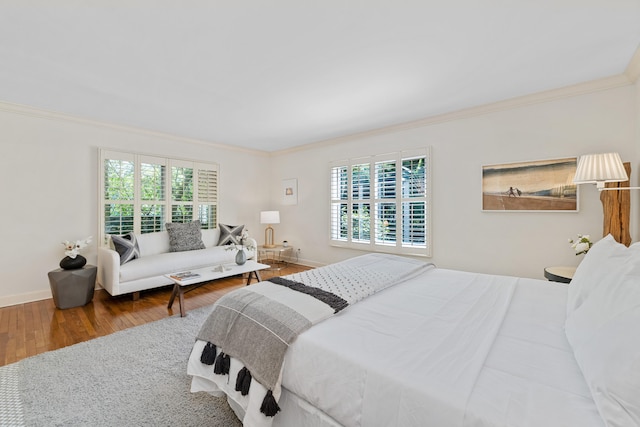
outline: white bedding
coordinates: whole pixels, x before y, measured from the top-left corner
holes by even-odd
[[[282,378],[283,394],[281,401],[282,412],[273,418],[273,426],[324,425],[367,426],[604,426],[565,336],[563,328],[566,315],[567,285],[536,280],[434,269],[419,277],[387,289],[352,306],[301,334],[287,352]],[[199,367],[199,352],[193,351],[188,370],[195,376],[192,390],[198,390],[211,370],[205,371]],[[242,413],[243,400],[232,405]]]

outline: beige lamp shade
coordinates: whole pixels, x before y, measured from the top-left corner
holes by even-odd
[[[260,214],[260,220],[261,224],[279,224],[280,220],[279,211],[262,211]]]
[[[598,154],[589,154],[581,156],[579,160],[573,182],[576,184],[595,183],[599,189],[603,189],[606,182],[617,182],[626,181],[629,179],[625,170],[624,166],[618,153],[602,153]]]

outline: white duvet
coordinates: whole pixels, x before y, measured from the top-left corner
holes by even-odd
[[[346,426],[573,426],[590,427],[603,425],[563,331],[565,316],[567,285],[543,281],[434,269],[417,278],[390,288],[352,306],[300,335],[287,353],[282,378],[283,391],[282,410],[273,420],[273,426],[341,425]],[[207,376],[198,369],[200,354],[195,351],[188,369],[194,377],[193,389],[197,391]],[[249,399],[237,400],[229,393],[232,405],[240,413],[252,405]],[[272,421],[258,418],[248,424],[245,418],[245,425],[267,425]]]

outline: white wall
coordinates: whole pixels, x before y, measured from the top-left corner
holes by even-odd
[[[51,297],[46,272],[56,268],[64,255],[61,241],[97,236],[97,189],[98,147],[174,157],[218,162],[220,166],[220,222],[234,224],[244,223],[260,243],[264,227],[259,224],[259,210],[280,209],[281,223],[274,226],[278,241],[285,239],[300,250],[300,262],[318,266],[360,254],[356,251],[329,246],[329,220],[328,163],[333,160],[431,145],[433,161],[433,259],[439,267],[540,278],[546,265],[576,265],[581,260],[571,252],[566,239],[580,233],[600,236],[602,231],[602,209],[595,186],[581,186],[579,213],[490,213],[481,211],[480,181],[481,165],[572,156],[595,152],[618,151],[625,161],[632,161],[632,185],[637,185],[640,167],[640,83],[626,85],[573,96],[548,96],[548,100],[517,104],[491,112],[468,114],[452,119],[309,146],[304,149],[268,155],[123,128],[111,127],[0,103],[0,186],[4,205],[0,214],[3,242],[0,260],[0,306]],[[298,205],[282,206],[280,198],[281,180],[298,178]],[[639,240],[639,196],[634,192],[632,196],[632,239]],[[95,245],[84,254],[95,265]]]
[[[98,229],[98,202],[97,197],[98,147],[172,157],[216,162],[220,164],[220,205],[219,222],[231,224],[246,224],[249,230],[260,235],[259,212],[269,205],[268,185],[262,177],[269,171],[269,157],[264,154],[215,146],[129,129],[111,127],[62,117],[6,104],[0,104],[0,185],[3,202],[0,217],[2,228],[2,250],[0,258],[0,306],[51,297],[47,272],[56,268],[65,254],[60,241],[82,239],[92,234],[97,241]],[[96,243],[83,254],[90,264],[96,264]]]
[[[539,101],[484,114],[469,114],[468,117],[353,138],[339,144],[319,144],[306,149],[274,154],[271,175],[272,194],[278,194],[281,179],[298,178],[299,204],[294,206],[271,206],[281,211],[281,223],[277,226],[278,240],[287,239],[293,246],[301,248],[300,259],[310,264],[330,263],[356,255],[357,251],[330,247],[329,242],[329,182],[328,163],[333,160],[426,146],[432,146],[433,220],[433,260],[439,267],[539,278],[543,278],[543,267],[554,265],[577,265],[581,258],[574,255],[567,240],[579,233],[600,237],[602,232],[602,209],[595,186],[581,186],[579,213],[481,212],[481,165],[566,157],[596,152],[619,151],[624,161],[631,161],[634,172],[632,182],[637,184],[639,152],[636,148],[638,115],[637,86],[626,85],[579,95],[548,96],[546,101]],[[637,215],[632,230],[632,238],[638,239]]]

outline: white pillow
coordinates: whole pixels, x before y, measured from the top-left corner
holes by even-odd
[[[640,425],[640,244],[634,244],[630,248],[609,246],[609,257],[596,257],[602,264],[589,266],[589,272],[599,279],[591,282],[588,294],[567,318],[565,326],[565,333],[600,413],[608,426],[625,426]],[[569,289],[574,285],[572,280]]]
[[[599,412],[607,426],[640,426],[640,327],[640,304],[636,307],[612,319],[601,326],[581,345],[574,349],[574,354],[593,397]]]
[[[609,233],[606,237],[595,243],[578,266],[574,274],[568,289],[567,312],[567,318],[585,301],[594,288],[604,281],[611,281],[613,276],[619,274],[620,270],[619,266],[624,262],[627,256],[627,247],[619,243]]]

